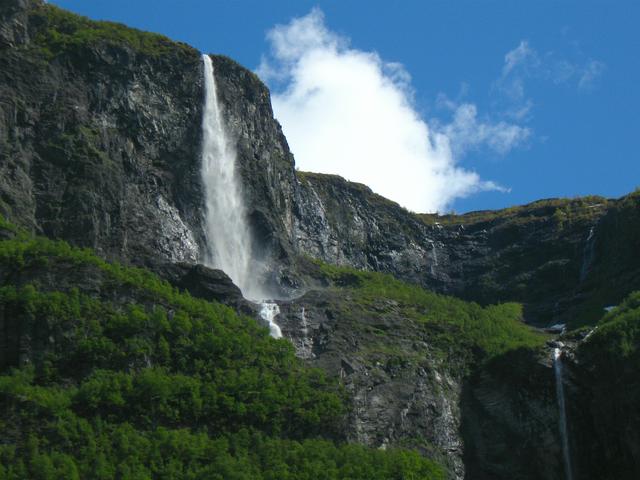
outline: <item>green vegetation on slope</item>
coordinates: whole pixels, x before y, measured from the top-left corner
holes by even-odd
[[[160,427],[151,432],[141,432],[126,424],[106,424],[99,421],[92,423],[73,417],[67,417],[58,421],[56,430],[50,433],[55,441],[76,447],[78,455],[63,453],[33,436],[27,440],[27,454],[19,454],[11,447],[0,447],[0,478],[5,479],[125,479],[278,480],[309,480],[360,479],[364,480],[443,479],[442,471],[415,452],[398,450],[380,451],[356,445],[337,445],[325,440],[293,441],[267,437],[257,432],[242,431],[234,435],[213,439],[203,433],[194,433],[185,429],[173,430]]]
[[[17,227],[9,222],[3,217],[0,214],[0,232],[4,231],[5,232],[9,235],[10,235],[18,231]]]
[[[474,352],[484,359],[488,359],[517,348],[535,348],[543,344],[546,337],[522,322],[522,309],[519,304],[511,303],[482,307],[476,303],[463,301],[456,298],[430,292],[418,286],[401,282],[390,275],[374,272],[365,272],[346,267],[337,267],[317,262],[321,271],[337,288],[348,288],[355,302],[366,307],[375,308],[376,303],[381,299],[394,302],[403,317],[423,325],[432,332],[431,345],[446,354],[452,354]]]
[[[637,409],[640,404],[640,379],[637,372],[640,367],[640,291],[631,294],[618,306],[604,316],[598,324],[596,329],[588,339],[579,346],[579,354],[583,364],[587,365],[593,378],[598,380],[594,383],[598,402],[602,402],[603,409],[615,415],[616,411],[624,410],[629,411],[634,410],[639,414],[636,420],[640,421],[640,413]],[[630,409],[622,409],[625,404]]]
[[[185,44],[174,42],[164,36],[154,33],[137,30],[118,23],[103,21],[93,21],[85,17],[80,16],[51,5],[46,4],[36,9],[31,13],[31,17],[39,29],[35,42],[47,58],[52,58],[61,53],[71,51],[78,48],[93,45],[124,45],[146,55],[159,56],[174,53],[183,53],[192,54],[196,51],[191,47]]]
[[[640,290],[628,296],[621,304],[603,317],[592,334],[579,347],[577,353],[581,368],[579,381],[583,387],[580,402],[580,411],[585,415],[578,427],[587,432],[585,443],[581,448],[584,453],[581,462],[589,465],[592,478],[610,479],[639,478],[640,470],[640,394]]]
[[[219,304],[196,299],[178,291],[146,271],[104,262],[88,250],[75,249],[64,243],[24,236],[0,242],[0,277],[6,282],[0,289],[0,310],[5,348],[0,359],[0,479],[114,478],[235,479],[443,479],[442,469],[416,452],[401,450],[380,451],[339,442],[340,428],[345,410],[341,390],[318,370],[303,367],[287,341],[272,339],[265,328]]]
[[[602,318],[596,331],[583,345],[585,350],[598,349],[612,362],[617,362],[630,360],[635,356],[640,355],[640,292],[633,292],[621,304],[613,309]],[[613,369],[617,370],[624,365],[620,364],[612,365]]]
[[[526,205],[520,205],[498,210],[492,210],[474,211],[459,215],[455,214],[440,215],[436,214],[418,214],[419,218],[428,224],[438,223],[444,225],[469,225],[497,221],[509,221],[521,224],[551,215],[560,229],[567,224],[591,219],[598,214],[600,210],[608,205],[608,199],[598,196],[586,196],[572,199],[566,198],[556,198],[539,200]]]

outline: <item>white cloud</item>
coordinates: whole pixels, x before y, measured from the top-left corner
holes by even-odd
[[[540,62],[536,51],[532,49],[527,40],[522,40],[518,46],[505,55],[504,64],[502,72],[502,76],[505,77],[511,73],[515,69],[521,67],[526,69],[539,66]]]
[[[591,59],[587,60],[579,54],[577,59],[573,61],[562,57],[552,51],[541,54],[529,44],[528,40],[522,40],[515,48],[505,54],[501,76],[496,81],[494,87],[500,94],[506,104],[505,111],[508,116],[514,119],[521,120],[529,117],[534,104],[532,100],[528,98],[525,89],[525,84],[530,80],[549,82],[555,85],[574,85],[578,91],[585,92],[593,90],[598,79],[605,72],[605,64],[599,61]]]
[[[457,104],[447,99],[445,105],[454,113],[451,122],[441,127],[442,131],[450,141],[454,154],[459,156],[463,155],[469,150],[476,149],[482,146],[487,146],[496,152],[504,155],[514,148],[524,143],[532,134],[531,129],[503,121],[494,122],[487,120],[482,120],[478,118],[477,108],[474,104],[468,103]]]
[[[599,61],[595,60],[590,60],[584,67],[581,72],[581,75],[578,84],[578,88],[583,91],[588,91],[594,88],[596,82],[600,76],[604,73],[605,69],[605,64]]]
[[[282,125],[299,167],[309,171],[339,174],[350,180],[365,183],[375,191],[414,211],[443,211],[456,199],[483,190],[505,190],[494,183],[481,180],[477,173],[462,168],[456,164],[457,155],[482,145],[504,153],[524,139],[529,131],[503,122],[499,123],[478,120],[476,108],[472,103],[458,106],[450,125],[428,124],[416,111],[412,103],[411,77],[401,64],[385,62],[375,52],[365,52],[350,47],[347,40],[326,29],[322,12],[316,8],[306,16],[292,20],[289,24],[276,26],[267,34],[271,45],[271,55],[262,61],[257,73],[264,79],[285,87],[272,95],[274,111]]]

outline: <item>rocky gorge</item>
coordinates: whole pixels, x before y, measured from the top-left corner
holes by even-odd
[[[555,340],[561,342],[567,363],[567,411],[575,479],[637,478],[640,473],[640,441],[637,436],[638,360],[637,299],[628,296],[640,288],[640,193],[617,199],[594,197],[543,200],[524,206],[458,215],[413,214],[367,188],[336,176],[299,172],[271,107],[269,91],[256,75],[225,56],[211,55],[221,105],[235,148],[256,255],[265,266],[263,279],[279,294],[277,323],[303,363],[322,370],[342,387],[347,410],[334,438],[379,449],[412,448],[444,465],[448,479],[565,479],[552,360]],[[91,249],[101,258],[147,269],[193,297],[224,303],[243,315],[257,317],[258,310],[222,272],[203,266],[204,196],[200,175],[203,74],[200,53],[191,47],[116,24],[91,22],[36,0],[6,0],[0,6],[0,214],[15,226],[3,228],[2,239],[36,235]],[[63,263],[9,264],[7,259],[0,270],[2,286],[38,285],[44,291],[78,291],[124,307],[130,302],[151,303],[147,295],[133,296],[92,270],[76,270]],[[2,369],[41,362],[66,333],[57,330],[51,343],[35,317],[26,326],[7,307],[1,317]],[[526,326],[544,327],[565,323],[570,331],[557,339]],[[587,340],[608,306],[624,305],[606,316]],[[623,333],[613,328],[626,322]],[[0,443],[12,444],[9,434]]]

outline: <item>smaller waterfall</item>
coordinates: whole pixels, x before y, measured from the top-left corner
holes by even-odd
[[[280,327],[274,322],[275,318],[280,312],[279,306],[276,303],[268,302],[261,303],[260,317],[268,323],[270,334],[273,338],[282,338],[282,333]]]
[[[590,268],[593,261],[594,251],[594,245],[595,241],[594,236],[594,227],[591,227],[588,235],[584,249],[583,257],[583,261],[581,266],[580,277],[580,282],[583,282],[585,280]]]
[[[305,342],[308,336],[308,327],[305,314],[305,307],[301,307],[301,323],[302,327],[301,331],[302,331]]]
[[[567,422],[563,378],[562,355],[562,351],[558,348],[554,348],[554,358],[553,362],[555,377],[557,399],[559,414],[559,424],[562,446],[563,457],[566,480],[573,480],[571,463],[569,446]]]
[[[436,267],[438,267],[437,247],[435,242],[432,242],[431,245],[432,249],[431,250],[431,259],[432,261],[430,267],[430,274],[433,276],[437,275],[436,274]]]
[[[314,356],[312,349],[313,347],[313,338],[309,338],[309,330],[307,321],[305,308],[301,307],[300,317],[301,323],[301,331],[302,337],[299,343],[299,347],[296,346],[297,353],[299,357],[307,359],[313,358]]]

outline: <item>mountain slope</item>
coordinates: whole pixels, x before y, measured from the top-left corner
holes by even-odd
[[[327,381],[321,371],[310,369],[295,358],[289,342],[270,338],[267,329],[221,305],[195,299],[178,291],[148,272],[104,262],[87,250],[73,249],[64,243],[32,238],[4,229],[0,249],[0,405],[0,473],[3,478],[221,478],[230,479],[291,478],[442,478],[441,468],[414,452],[395,450],[384,452],[336,442],[342,438],[341,425],[345,409],[338,384]]]

